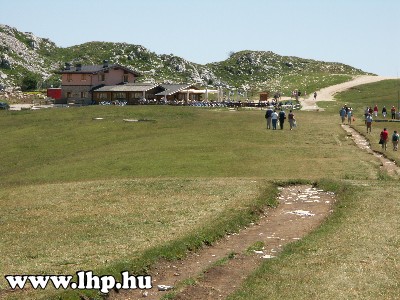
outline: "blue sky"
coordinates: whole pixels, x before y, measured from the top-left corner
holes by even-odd
[[[272,51],[278,54],[347,64],[378,75],[398,77],[400,72],[400,0],[215,0],[111,0],[0,0],[1,14],[0,23],[15,27],[19,30],[32,32],[39,37],[48,38],[60,46],[65,47],[92,41],[123,42],[140,45],[158,54],[173,54],[194,62],[202,64],[225,60],[230,52],[244,50]]]

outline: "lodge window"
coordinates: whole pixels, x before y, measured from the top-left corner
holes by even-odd
[[[125,99],[126,97],[126,93],[122,92],[118,92],[116,93],[115,94],[115,99]]]
[[[97,99],[102,100],[103,100],[107,99],[107,93],[97,93]]]
[[[81,74],[81,81],[86,81],[86,74]]]
[[[87,93],[85,92],[81,92],[81,98],[86,98],[87,97]]]
[[[72,97],[72,93],[71,92],[67,92],[66,96],[68,97],[66,98],[71,98]]]
[[[98,93],[98,94],[97,98],[100,99],[107,99],[107,93]]]
[[[99,74],[99,81],[105,81],[105,74],[103,73],[101,74]]]
[[[70,82],[72,81],[72,74],[67,74],[67,81]]]
[[[128,82],[128,74],[124,74],[123,77],[123,82]]]

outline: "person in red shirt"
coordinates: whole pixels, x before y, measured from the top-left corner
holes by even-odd
[[[389,135],[389,134],[386,128],[384,128],[384,129],[380,134],[380,141],[382,145],[382,149],[386,151],[387,149],[387,143]]]
[[[375,119],[378,115],[378,107],[379,106],[375,105],[373,110],[374,114]]]

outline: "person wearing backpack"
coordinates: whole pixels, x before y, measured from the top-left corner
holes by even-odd
[[[380,143],[382,146],[382,150],[387,150],[387,146],[388,136],[389,136],[388,132],[386,128],[384,128],[384,129],[380,134]]]
[[[398,150],[399,136],[399,135],[396,130],[395,130],[392,136],[393,150],[393,151],[397,151]]]

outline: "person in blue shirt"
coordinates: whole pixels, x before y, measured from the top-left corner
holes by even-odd
[[[342,124],[345,122],[346,115],[346,111],[345,107],[344,108],[343,106],[339,112],[341,118]]]
[[[352,109],[350,106],[347,111],[347,116],[348,124],[351,125],[352,119]]]

